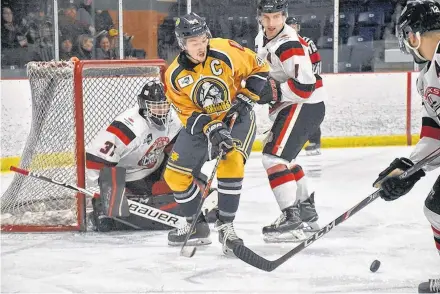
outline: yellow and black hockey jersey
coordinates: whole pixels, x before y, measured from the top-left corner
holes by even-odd
[[[269,66],[251,50],[243,47],[234,41],[226,39],[215,38],[210,40],[206,61],[197,65],[190,61],[184,52],[177,56],[166,72],[165,78],[166,94],[169,101],[177,112],[182,122],[185,126],[188,118],[195,112],[208,114],[213,119],[222,120],[231,106],[232,102],[237,94],[241,93],[255,101],[259,100],[258,94],[264,86],[269,70]],[[241,85],[245,80],[245,86]]]

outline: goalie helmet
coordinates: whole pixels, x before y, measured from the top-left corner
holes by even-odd
[[[140,114],[146,119],[150,121],[159,126],[162,126],[167,124],[170,111],[170,105],[167,100],[162,83],[158,80],[154,80],[148,82],[142,89],[141,93],[138,96],[138,101]]]
[[[440,30],[440,5],[438,2],[430,0],[415,0],[413,1],[409,1],[403,10],[398,20],[397,26],[400,49],[404,53],[413,55],[415,62],[420,64],[428,61],[420,54],[419,49],[421,42],[420,36],[424,33],[435,30]],[[418,40],[418,47],[412,47],[409,43],[408,39],[409,37],[409,33],[413,33]]]
[[[206,34],[208,38],[212,38],[211,33],[207,25],[205,20],[195,13],[191,12],[191,13],[185,15],[177,19],[175,25],[175,34],[178,41],[179,47],[183,50],[185,50],[185,40],[188,38],[200,36]]]
[[[288,14],[288,1],[286,0],[260,0],[258,4],[258,15],[260,15],[263,13],[274,13],[282,11],[285,16],[289,15]]]

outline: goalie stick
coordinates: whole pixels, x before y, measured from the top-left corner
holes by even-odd
[[[224,154],[222,148],[216,160],[214,167],[203,192],[202,197],[198,206],[189,230],[186,236],[183,244],[180,251],[181,256],[189,257],[193,257],[196,251],[196,246],[187,246],[187,243],[191,234],[194,230],[199,215],[200,215],[203,205],[205,199],[209,191],[214,177],[218,168],[220,161]],[[238,115],[238,113],[234,112],[230,120],[229,130],[232,130]]]
[[[298,253],[332,230],[335,227],[349,218],[356,213],[364,208],[378,198],[380,195],[380,189],[375,192],[363,200],[331,222],[294,248],[276,260],[270,261],[257,254],[247,247],[243,245],[234,246],[233,252],[238,258],[252,266],[264,271],[270,272],[274,270]],[[440,148],[438,148],[410,168],[398,176],[401,180],[410,176],[427,164],[437,158],[440,154]]]
[[[129,210],[132,214],[148,219],[173,227],[178,228],[182,226],[186,221],[186,219],[180,216],[155,208],[151,206],[140,203],[132,200],[128,200]],[[87,196],[95,198],[99,198],[101,196],[97,193],[94,193],[88,190],[75,186],[64,181],[53,178],[51,178],[23,169],[17,167],[11,166],[10,170],[18,173],[23,175],[32,177],[55,184],[81,193]],[[116,221],[119,221],[119,218],[115,218]]]

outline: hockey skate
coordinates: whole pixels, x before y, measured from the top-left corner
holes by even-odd
[[[311,156],[316,155],[320,155],[321,153],[320,149],[320,145],[321,144],[311,143],[305,148],[306,154],[306,155]]]
[[[285,209],[275,222],[269,226],[264,226],[262,232],[264,241],[269,242],[299,242],[305,240],[307,237],[303,231],[304,227],[303,222],[300,217],[299,206],[292,206]]]
[[[191,234],[188,240],[187,244],[191,246],[203,245],[207,245],[212,243],[210,237],[210,228],[203,215],[200,215],[194,228],[194,230]],[[168,233],[168,244],[171,246],[181,246],[185,242],[186,236],[189,232],[191,226],[191,222],[187,222],[182,228],[174,229]]]
[[[314,193],[312,193],[308,199],[304,201],[299,203],[299,207],[300,217],[301,219],[304,223],[304,227],[303,231],[307,233],[313,233],[319,230],[320,228],[317,222],[317,221],[319,217],[316,211],[314,197]]]
[[[222,250],[225,255],[230,256],[235,256],[233,252],[233,248],[238,245],[242,245],[243,244],[243,240],[237,236],[232,222],[224,222],[220,220],[216,220],[215,227],[218,231],[219,242],[222,244]]]
[[[440,279],[429,279],[428,282],[424,282],[419,285],[418,290],[419,293],[440,293]]]

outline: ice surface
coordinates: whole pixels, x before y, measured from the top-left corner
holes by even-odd
[[[373,203],[271,273],[267,273],[254,268],[237,259],[228,258],[222,255],[216,232],[212,234],[213,244],[199,249],[193,258],[179,257],[179,248],[167,246],[166,232],[116,232],[109,234],[87,233],[13,234],[5,233],[1,234],[1,293],[191,293],[415,293],[419,282],[440,276],[440,258],[436,252],[430,227],[423,214],[423,203],[438,174],[437,170],[424,177],[409,194],[399,200],[388,203],[380,199]],[[316,190],[316,201],[321,224],[326,224],[374,191],[371,185],[378,174],[397,156],[408,156],[412,148],[402,147],[339,149],[323,149],[323,155],[313,157],[299,156],[298,161],[310,177],[310,183]],[[272,195],[258,154],[253,154],[247,165],[243,192],[236,222],[236,231],[250,248],[270,259],[275,259],[292,248],[294,244],[265,244],[261,236],[261,228],[270,223],[279,215],[277,205]],[[1,189],[3,194],[12,178],[11,173],[1,176]],[[383,262],[376,274],[369,271],[370,264],[375,258]]]

